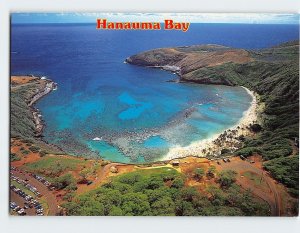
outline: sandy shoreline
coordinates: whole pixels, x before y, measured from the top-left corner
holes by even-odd
[[[256,113],[257,105],[257,100],[254,93],[245,87],[241,87],[246,90],[248,94],[252,97],[252,101],[250,107],[243,114],[243,116],[237,124],[226,130],[220,133],[218,133],[207,139],[205,139],[191,143],[189,146],[183,147],[180,146],[171,148],[168,153],[164,156],[162,160],[171,160],[177,158],[181,158],[189,156],[204,157],[216,157],[220,155],[222,149],[228,149],[232,151],[236,150],[241,146],[241,142],[238,139],[239,136],[243,135],[245,136],[251,134],[249,129],[249,125],[257,121],[257,111]]]

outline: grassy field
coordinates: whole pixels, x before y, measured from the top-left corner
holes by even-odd
[[[26,170],[52,177],[55,177],[67,171],[76,170],[82,168],[82,170],[86,164],[87,166],[88,162],[82,159],[74,158],[70,157],[50,156],[46,156],[44,157],[43,157],[39,160],[35,162],[24,165],[24,167]]]
[[[169,167],[160,167],[158,168],[153,168],[137,170],[131,173],[133,173],[138,175],[149,176],[153,174],[160,174],[164,175],[173,174],[179,174],[176,169]],[[119,176],[117,177],[119,177],[123,176],[121,175]]]

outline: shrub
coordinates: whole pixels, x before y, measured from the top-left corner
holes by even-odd
[[[34,146],[30,146],[29,149],[30,150],[34,153],[40,152],[38,151],[40,150],[39,147]]]
[[[206,174],[208,178],[212,178],[216,175],[214,174],[216,171],[216,167],[214,166],[210,166],[208,169],[207,174]]]
[[[14,161],[18,161],[22,159],[16,154],[14,153],[11,153],[10,156],[10,161],[13,162]]]
[[[237,173],[235,171],[231,170],[222,170],[224,171],[220,172],[218,181],[222,187],[226,187],[227,188],[231,186],[236,180],[236,177]]]
[[[261,153],[261,149],[257,147],[245,147],[241,149],[236,152],[237,155],[241,155],[245,157],[248,157],[254,154],[255,153]]]
[[[31,152],[27,150],[23,150],[22,153],[22,154],[27,155]]]
[[[74,184],[76,187],[76,181],[72,174],[68,173],[66,174],[61,176],[54,179],[53,185],[58,189],[63,189],[69,186],[70,186],[69,188],[70,190],[74,190]]]
[[[250,128],[253,132],[257,133],[261,131],[262,129],[261,125],[257,124],[252,124],[251,126],[250,124]]]
[[[39,154],[42,158],[43,157],[48,154],[47,153],[47,152],[43,150],[39,152]]]
[[[205,174],[205,172],[203,168],[196,168],[194,172],[194,177],[199,181],[202,179]]]

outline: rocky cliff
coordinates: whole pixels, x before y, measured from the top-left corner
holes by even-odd
[[[236,49],[218,45],[199,45],[170,48],[162,48],[144,52],[127,58],[125,62],[136,65],[160,68],[178,73],[181,81],[188,81],[206,84],[241,85],[243,85],[248,81],[243,78],[245,78],[243,73],[255,70],[257,72],[266,73],[265,71],[273,68],[291,63],[296,63],[298,60],[298,50],[299,46],[297,41],[294,41],[271,48],[259,50],[252,50]]]

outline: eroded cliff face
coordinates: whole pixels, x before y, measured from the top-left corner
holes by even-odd
[[[131,64],[150,67],[155,67],[178,73],[181,81],[187,81],[205,84],[218,84],[234,86],[235,85],[246,85],[247,83],[251,86],[252,78],[246,79],[250,74],[257,75],[274,73],[274,68],[279,69],[286,64],[297,62],[298,56],[298,42],[294,41],[270,48],[258,50],[252,50],[236,49],[218,45],[199,45],[170,48],[164,48],[148,51],[128,57],[125,61]]]
[[[161,68],[178,73],[182,81],[184,80],[189,81],[195,81],[200,82],[195,75],[195,71],[198,71],[204,68],[217,66],[228,63],[242,64],[250,62],[253,60],[249,52],[245,50],[241,49],[233,49],[228,47],[217,45],[196,45],[194,46],[189,46],[173,48],[167,48],[157,49],[134,55],[126,59],[126,62],[136,65],[152,67],[157,67]],[[222,81],[212,82],[212,83],[221,84],[232,85],[228,82]],[[201,83],[209,83],[209,81],[202,77]]]

